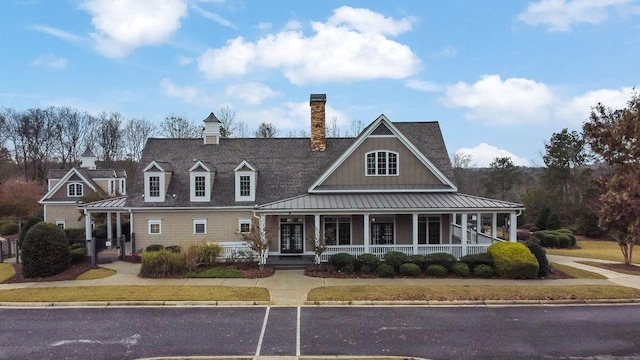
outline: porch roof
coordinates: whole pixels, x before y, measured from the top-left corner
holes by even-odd
[[[125,203],[128,197],[124,196],[119,197],[111,198],[96,201],[84,204],[78,206],[79,209],[85,209],[91,211],[91,210],[112,211],[122,211],[129,210],[125,208]]]
[[[524,206],[521,204],[463,194],[457,193],[354,193],[352,194],[307,194],[258,206],[254,209],[258,212],[360,212],[364,211],[373,212],[412,212],[416,211],[429,212],[499,212],[503,211],[508,212],[524,210]]]

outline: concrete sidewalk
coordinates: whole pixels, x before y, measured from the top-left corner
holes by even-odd
[[[302,305],[306,304],[308,292],[314,288],[329,286],[369,285],[463,285],[472,286],[495,285],[538,286],[602,285],[620,285],[640,289],[640,276],[627,275],[595,267],[577,263],[577,261],[595,261],[590,259],[548,255],[549,261],[586,270],[604,275],[608,279],[567,279],[545,280],[513,280],[462,278],[452,279],[415,279],[409,278],[387,279],[317,278],[304,276],[303,270],[279,270],[271,277],[252,279],[146,279],[138,277],[141,265],[121,261],[102,265],[102,267],[116,270],[116,274],[107,278],[91,280],[79,280],[52,282],[40,282],[9,284],[0,284],[0,290],[18,288],[34,288],[76,286],[152,285],[195,286],[236,286],[259,287],[268,289],[271,297],[270,301],[271,305],[285,306]]]

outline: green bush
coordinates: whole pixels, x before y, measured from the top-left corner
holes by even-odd
[[[401,252],[395,251],[391,251],[386,253],[385,253],[383,257],[385,263],[393,267],[393,268],[395,272],[399,272],[399,269],[402,264],[406,263],[408,259],[407,255]]]
[[[365,253],[358,256],[356,262],[358,270],[363,273],[373,273],[381,263],[380,259],[376,255],[369,253]]]
[[[76,262],[84,261],[86,258],[86,248],[83,246],[79,246],[81,247],[70,248],[71,256],[71,261],[75,263]]]
[[[10,235],[17,234],[19,230],[19,225],[15,222],[6,222],[1,225],[0,226],[0,235]]]
[[[545,205],[543,205],[538,214],[535,220],[535,227],[540,230],[546,230],[547,228],[547,223],[549,218],[551,214],[551,211],[549,207]]]
[[[494,271],[492,267],[488,265],[484,264],[480,264],[475,267],[473,271],[473,275],[474,277],[483,278],[490,278],[494,276]]]
[[[444,266],[436,264],[431,264],[433,265],[428,265],[425,270],[425,272],[428,276],[435,277],[444,277],[448,274],[447,270]]]
[[[153,278],[182,277],[187,271],[186,255],[182,253],[174,253],[163,249],[156,251],[146,251],[142,253],[141,266],[140,274],[142,277]]]
[[[355,258],[351,254],[345,253],[338,253],[331,256],[328,261],[328,264],[336,271],[351,273],[354,271],[355,262]]]
[[[71,243],[70,248],[69,246],[70,250],[74,250],[80,248],[85,248],[85,244],[84,243],[76,242],[72,244]]]
[[[164,249],[164,246],[160,244],[153,244],[148,246],[147,246],[144,251],[147,252],[152,252],[159,251]]]
[[[18,246],[21,247],[25,238],[27,233],[31,227],[41,222],[43,220],[39,218],[30,218],[25,221],[22,221],[22,227],[20,231],[18,242]]]
[[[459,262],[467,264],[470,270],[473,271],[477,265],[487,265],[492,268],[493,264],[493,259],[489,254],[485,253],[481,253],[479,254],[474,254],[466,255],[460,258]]]
[[[420,273],[421,271],[419,266],[413,263],[405,263],[400,266],[399,273],[402,275],[412,277],[416,277],[421,274]]]
[[[462,277],[469,277],[470,275],[470,270],[468,265],[464,263],[460,262],[457,262],[452,268],[452,273],[457,276]]]
[[[411,255],[409,258],[409,262],[417,265],[423,272],[427,265],[427,263],[426,256],[417,254],[415,255]]]
[[[547,230],[556,230],[560,228],[561,227],[561,223],[559,218],[557,214],[553,213],[548,217],[547,222]]]
[[[169,246],[165,247],[166,250],[175,253],[180,253],[181,251],[181,247],[176,245],[172,245],[174,246]]]
[[[70,245],[74,243],[84,243],[86,240],[86,236],[85,229],[83,228],[65,228],[64,231]]]
[[[487,252],[493,258],[495,271],[498,276],[504,278],[527,279],[537,278],[539,269],[539,265],[535,257],[531,252],[524,244],[515,242],[500,242],[492,244],[488,247]]]
[[[451,271],[452,267],[456,262],[456,258],[452,254],[444,253],[434,253],[426,256],[426,266],[433,265],[440,265],[444,267],[447,271]]]
[[[203,243],[191,246],[188,250],[186,256],[188,267],[193,270],[194,269],[201,265],[210,265],[216,263],[216,262],[222,253],[223,249],[221,245],[217,244],[212,244]],[[179,253],[173,250],[170,252]]]
[[[383,278],[391,278],[395,277],[395,272],[392,266],[388,264],[384,263],[377,267],[376,272],[377,276]]]
[[[546,248],[568,248],[575,247],[576,243],[576,239],[571,230],[567,229],[559,229],[555,230],[549,230],[537,231],[532,233],[532,240],[538,243],[542,246]]]
[[[39,223],[32,226],[26,234],[21,247],[22,273],[27,278],[52,276],[66,270],[70,265],[71,256],[68,243],[64,231],[54,224],[48,223]]]
[[[545,249],[540,245],[536,243],[532,242],[526,242],[525,244],[527,247],[536,258],[539,265],[538,276],[543,278],[548,276],[549,270],[549,263],[547,258]]]

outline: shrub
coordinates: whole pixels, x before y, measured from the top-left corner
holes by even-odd
[[[38,218],[30,218],[25,221],[22,222],[22,227],[20,231],[18,243],[18,246],[21,247],[28,231],[31,227],[41,222],[42,220]]]
[[[357,267],[360,272],[367,273],[371,273],[375,271],[381,262],[379,258],[375,255],[370,253],[366,253],[358,256],[356,261]]]
[[[185,254],[179,253],[173,253],[164,249],[156,251],[146,251],[142,253],[140,276],[144,277],[153,278],[176,277],[181,277],[186,273],[187,267]]]
[[[415,277],[419,275],[421,271],[419,266],[413,263],[405,263],[400,266],[399,273],[402,275],[411,277]]]
[[[17,234],[19,230],[19,225],[15,222],[6,222],[1,225],[0,226],[0,235],[10,235]]]
[[[385,263],[393,267],[393,268],[395,272],[399,272],[399,268],[403,263],[407,262],[408,258],[407,255],[401,252],[395,251],[391,251],[386,253],[385,253],[383,257]]]
[[[379,265],[376,270],[377,276],[383,278],[391,278],[395,277],[395,272],[392,266],[388,264],[384,263],[380,265]]]
[[[460,277],[469,277],[470,275],[470,270],[468,265],[464,263],[460,262],[457,262],[452,268],[452,273]]]
[[[71,261],[74,262],[79,262],[85,260],[86,256],[86,248],[83,246],[73,248],[73,247],[70,248],[71,256]]]
[[[65,228],[64,231],[70,245],[74,243],[84,243],[86,240],[86,236],[85,229],[81,228]]]
[[[427,261],[425,256],[423,255],[415,254],[417,255],[411,255],[409,258],[409,262],[410,262],[417,265],[423,272],[427,265]]]
[[[474,254],[466,255],[460,258],[459,262],[466,263],[472,272],[478,265],[487,265],[492,268],[493,264],[493,258],[489,254],[485,253],[481,253],[479,254]]]
[[[85,248],[85,244],[83,243],[78,242],[71,244],[69,248],[71,249],[69,250],[74,250],[80,248]]]
[[[426,267],[425,272],[428,276],[435,277],[445,277],[448,273],[446,268],[444,266],[435,264],[431,264]]]
[[[540,230],[546,230],[547,228],[547,223],[549,218],[551,214],[551,211],[549,207],[545,205],[543,205],[538,214],[535,220],[535,227]]]
[[[70,265],[71,257],[68,242],[63,230],[54,224],[46,223],[40,223],[32,226],[26,234],[21,247],[22,270],[24,276],[28,278],[37,277],[45,277],[57,274],[67,269]]]
[[[480,264],[475,267],[473,271],[473,275],[474,277],[483,278],[490,278],[494,276],[494,271],[492,267],[488,265],[484,264]]]
[[[186,259],[189,269],[195,270],[194,269],[201,265],[209,265],[215,263],[222,253],[223,249],[221,245],[217,244],[212,244],[202,243],[200,244],[191,246],[188,250],[186,255]]]
[[[172,245],[174,246],[169,246],[165,247],[166,250],[175,253],[180,253],[181,251],[181,247],[176,245]]]
[[[532,234],[532,240],[539,243],[542,246],[548,248],[568,248],[576,246],[576,239],[571,230],[567,229],[556,229],[558,230],[553,230],[537,231]]]
[[[328,263],[336,271],[340,271],[348,273],[352,273],[354,269],[355,261],[355,257],[347,253],[338,253],[333,255],[329,258]]]
[[[539,265],[538,276],[543,278],[548,276],[549,270],[549,263],[547,258],[545,249],[537,243],[531,242],[526,242],[525,244],[527,247],[536,258]]]
[[[488,254],[493,258],[495,271],[498,276],[504,278],[529,279],[537,278],[539,269],[539,265],[535,257],[531,252],[524,244],[515,242],[501,242],[490,245],[487,250]]]
[[[440,265],[444,267],[447,271],[451,271],[453,266],[456,262],[456,258],[452,255],[447,253],[434,253],[426,256],[426,266],[433,265]]]
[[[547,222],[547,230],[556,230],[560,228],[561,227],[561,223],[559,218],[557,214],[553,213],[548,217]]]
[[[147,252],[152,252],[159,251],[164,249],[164,246],[160,244],[153,244],[148,246],[147,246],[144,251]]]
[[[522,241],[528,241],[530,237],[530,232],[527,230],[517,230],[517,240]]]

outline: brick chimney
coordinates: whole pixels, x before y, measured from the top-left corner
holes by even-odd
[[[326,94],[310,94],[311,120],[311,143],[312,151],[317,151],[322,152],[326,150],[325,110],[326,98]]]

